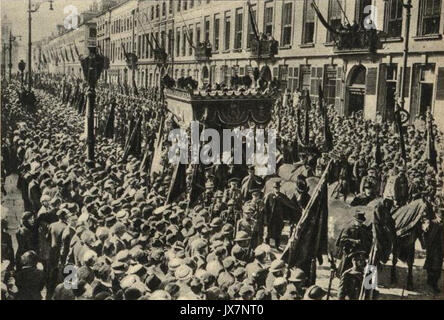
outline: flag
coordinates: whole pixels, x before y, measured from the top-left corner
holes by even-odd
[[[330,130],[329,123],[327,106],[324,105],[324,101],[323,90],[321,84],[319,84],[319,103],[321,111],[323,116],[324,124],[324,144],[327,150],[330,151],[333,149],[333,138]]]
[[[316,4],[313,1],[311,5],[317,16],[320,21],[328,31],[334,34],[338,34],[338,33],[325,19],[321,13],[319,9]]]
[[[375,153],[374,155],[375,159],[375,163],[378,165],[380,165],[382,162],[383,161],[379,137],[379,131],[376,131],[376,140]]]
[[[175,201],[179,196],[185,192],[186,192],[186,165],[181,163],[179,163],[175,167],[170,186],[167,198],[167,204],[168,204]]]
[[[249,15],[251,26],[252,29],[256,40],[259,41],[259,35],[258,30],[256,26],[255,18],[253,14],[250,1],[248,0],[247,3],[248,7]],[[248,36],[249,38],[249,35]]]
[[[114,135],[114,130],[115,112],[115,105],[114,101],[111,105],[111,108],[107,121],[104,134],[105,137],[108,138],[112,139]]]
[[[62,52],[62,50],[60,47],[59,54],[60,56],[62,61],[65,62],[65,58]]]
[[[80,56],[80,55],[77,47],[75,41],[74,44],[74,48],[78,59]]]
[[[72,49],[72,45],[70,45],[70,52],[72,59],[73,63],[75,60],[74,54]]]
[[[132,131],[125,149],[123,159],[125,162],[130,154],[136,157],[140,155],[141,151],[141,128],[142,116],[140,116],[138,120],[136,125]]]
[[[427,142],[426,146],[425,159],[430,166],[432,166],[437,172],[437,153],[435,144],[435,140],[433,126],[433,121],[432,116],[429,111],[428,113],[427,111]]]
[[[64,49],[66,61],[70,62],[67,49],[66,46]]]
[[[312,261],[317,258],[322,259],[322,254],[327,254],[328,232],[327,222],[328,218],[328,176],[332,161],[330,161],[327,166],[313,193],[309,202],[303,212],[302,216],[290,237],[287,245],[282,256],[282,260],[287,260],[289,268],[295,266],[305,271],[309,279]]]
[[[310,94],[308,90],[306,90],[305,93],[305,109],[305,119],[304,128],[305,132],[304,137],[304,144],[308,145],[310,142],[310,137],[309,118],[309,111],[311,107],[311,101]]]

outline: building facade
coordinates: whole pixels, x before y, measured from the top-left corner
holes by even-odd
[[[19,60],[19,45],[16,37],[15,41],[10,41],[11,34],[13,37],[18,36],[12,33],[12,23],[5,14],[1,20],[1,37],[2,41],[0,51],[1,49],[1,71],[2,77],[9,73],[9,66],[11,63],[11,72],[16,74]],[[10,46],[11,48],[11,54],[10,51]]]
[[[161,71],[154,58],[154,49],[158,46],[163,47],[168,54],[168,72],[176,79],[182,76],[191,76],[202,84],[229,83],[232,75],[251,75],[254,68],[269,67],[273,76],[291,91],[308,89],[313,99],[317,99],[319,83],[323,86],[326,102],[335,106],[338,112],[345,115],[361,110],[367,118],[375,118],[378,112],[388,119],[393,118],[395,99],[400,94],[407,12],[402,0],[328,0],[316,2],[320,12],[332,27],[336,27],[357,21],[363,21],[384,32],[385,36],[381,38],[382,46],[373,54],[366,50],[340,50],[335,42],[335,36],[324,27],[311,4],[314,0],[251,0],[251,12],[246,1],[190,0],[129,0],[103,11],[97,18],[98,28],[98,41],[112,62],[106,78],[110,82],[126,81],[131,85],[130,77],[134,77],[138,86],[156,86],[159,82]],[[442,0],[412,0],[408,63],[404,90],[406,99],[405,108],[410,112],[412,120],[423,115],[429,107],[444,129],[444,12]],[[253,31],[252,18],[260,33],[279,41],[278,54],[272,59],[258,61],[251,53]],[[195,60],[195,48],[198,43],[208,41],[212,47],[212,56],[208,61]],[[124,51],[135,53],[138,57],[138,69],[133,72],[126,65]]]

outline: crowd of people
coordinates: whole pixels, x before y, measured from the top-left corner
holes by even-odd
[[[2,96],[6,128],[2,138],[2,191],[6,175],[18,173],[17,187],[22,193],[25,212],[21,215],[20,228],[16,234],[8,233],[8,219],[2,215],[2,299],[105,300],[196,300],[200,299],[319,300],[333,294],[316,285],[310,265],[291,266],[280,257],[282,246],[280,240],[284,223],[284,212],[291,210],[298,218],[309,201],[307,178],[321,175],[330,159],[334,159],[336,171],[332,182],[337,184],[334,197],[352,200],[351,205],[366,205],[378,197],[392,199],[395,207],[400,207],[419,197],[426,199],[434,215],[432,220],[435,225],[441,225],[438,209],[442,207],[442,167],[432,168],[423,157],[428,127],[409,127],[406,137],[407,159],[400,157],[397,131],[387,123],[375,123],[358,115],[348,118],[337,115],[331,106],[327,109],[335,149],[316,155],[298,153],[297,118],[291,101],[277,101],[275,117],[270,125],[280,129],[279,148],[284,156],[283,162],[306,167],[298,179],[296,197],[290,199],[279,191],[280,183],[275,181],[271,193],[264,195],[265,177],[257,177],[251,167],[245,177],[225,177],[223,184],[211,169],[205,171],[204,189],[192,206],[186,195],[173,202],[168,200],[175,169],[163,161],[164,170],[150,176],[148,163],[152,162],[161,131],[165,132],[173,125],[158,89],[141,91],[138,96],[114,92],[112,88],[99,86],[97,90],[95,162],[87,160],[84,124],[86,86],[81,83],[42,75],[36,85],[37,111],[30,112],[18,102],[18,84],[13,82],[4,86]],[[337,298],[358,298],[368,252],[366,241],[372,242],[371,228],[353,235],[346,228],[337,245],[346,253]],[[320,146],[323,142],[322,111],[314,104],[310,112],[310,141]],[[126,156],[129,140],[139,118],[142,124],[138,151]],[[433,271],[442,266],[442,257],[433,259]],[[361,228],[363,220],[362,212],[355,215],[356,222]],[[443,143],[441,134],[435,129],[437,146]],[[110,117],[113,121],[112,134],[108,133]],[[435,278],[428,283],[438,291]],[[382,158],[378,160],[374,149],[376,145]]]

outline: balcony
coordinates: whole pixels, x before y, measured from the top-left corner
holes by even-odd
[[[278,54],[278,48],[279,44],[277,40],[271,39],[263,39],[259,40],[255,39],[251,39],[251,55],[253,58],[264,59],[270,59],[274,57],[274,56]]]
[[[198,42],[195,48],[195,60],[199,62],[206,61],[208,61],[212,56],[212,47],[211,43],[207,42]]]
[[[382,49],[382,44],[381,39],[384,34],[373,29],[369,30],[355,30],[351,29],[349,30],[344,30],[338,34],[334,51],[337,54],[343,55],[358,54],[376,54],[378,49]]]

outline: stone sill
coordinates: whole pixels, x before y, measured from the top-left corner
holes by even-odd
[[[381,39],[381,42],[385,43],[389,43],[402,42],[404,41],[404,38],[402,37],[392,37],[385,39]]]
[[[298,46],[301,48],[312,48],[316,45],[313,43],[306,43],[308,44],[302,44]]]
[[[442,35],[440,34],[431,34],[433,35],[428,35],[416,36],[412,38],[416,41],[423,41],[434,40],[438,40],[442,39]]]

